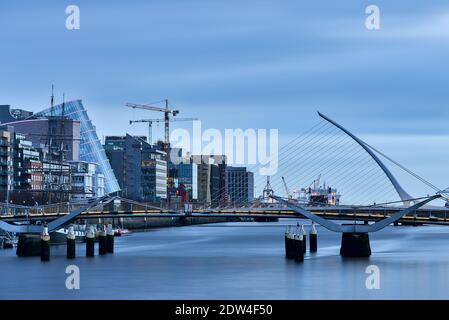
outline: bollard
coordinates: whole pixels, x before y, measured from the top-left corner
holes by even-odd
[[[107,243],[107,253],[114,253],[114,231],[112,227],[112,224],[108,224],[107,229],[106,241]]]
[[[294,258],[296,262],[303,262],[304,260],[304,235],[303,235],[300,230],[295,236],[295,243]]]
[[[300,233],[303,235],[302,245],[303,247],[303,252],[305,255],[306,251],[307,242],[306,240],[307,234],[305,230],[304,225],[301,225]]]
[[[67,259],[75,259],[76,253],[75,237],[74,228],[73,226],[70,226],[68,230],[67,237]]]
[[[311,228],[309,235],[310,239],[309,249],[310,247],[310,252],[317,252],[317,231],[313,222]]]
[[[290,244],[289,241],[290,227],[291,229],[290,225],[286,227],[286,230],[284,236],[285,252],[286,259],[287,258],[289,258],[289,248]]]
[[[45,224],[41,238],[41,261],[49,261],[50,259],[50,236],[48,232],[48,228]]]
[[[99,230],[98,233],[99,251],[99,255],[105,255],[107,252],[106,233],[103,228],[103,230]]]
[[[89,257],[94,257],[95,253],[95,236],[94,227],[92,226],[90,226],[86,233],[85,238],[86,236],[86,256]]]
[[[293,234],[291,230],[291,227],[289,227],[289,231],[287,235],[287,250],[286,255],[287,259],[294,259],[294,243]]]

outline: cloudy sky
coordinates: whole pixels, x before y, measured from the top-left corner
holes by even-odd
[[[55,83],[57,100],[61,100],[64,91],[67,100],[82,99],[101,136],[128,132],[146,134],[145,125],[129,126],[128,120],[160,116],[124,108],[125,102],[150,102],[169,98],[185,117],[200,117],[205,128],[278,128],[283,142],[317,122],[316,110],[320,110],[346,126],[372,144],[441,187],[449,187],[449,62],[449,3],[445,1],[315,1],[237,0],[215,1],[208,0],[92,1],[7,1],[0,1],[0,103],[36,111],[49,105],[51,83]],[[81,29],[68,31],[65,27],[65,8],[71,4],[79,5],[81,13]],[[380,8],[381,29],[374,31],[365,28],[365,8],[372,3]],[[425,191],[410,181],[410,191],[421,194]]]

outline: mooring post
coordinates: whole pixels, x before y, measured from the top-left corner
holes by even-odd
[[[73,226],[70,226],[68,230],[67,237],[67,253],[66,255],[68,259],[74,259],[76,255],[76,239],[75,235],[74,228]]]
[[[294,236],[294,232],[293,234],[292,229],[290,226],[289,231],[287,237],[287,255],[286,253],[287,259],[294,259],[295,243]]]
[[[311,229],[309,235],[310,239],[309,249],[310,247],[310,252],[317,252],[317,231],[315,227],[315,223],[313,221],[312,224]]]
[[[99,252],[99,255],[105,255],[107,252],[107,244],[106,233],[103,226],[103,228],[99,230],[98,231]]]
[[[284,235],[285,253],[286,258],[289,258],[289,250],[290,246],[289,239],[290,230],[291,228],[289,224],[286,228],[285,234]]]
[[[307,244],[306,237],[307,239],[307,234],[305,230],[304,225],[301,225],[300,233],[301,233],[303,237],[302,240],[302,244],[303,252],[305,255],[306,251]]]
[[[50,259],[50,236],[48,230],[48,228],[45,224],[41,237],[41,261],[49,261]]]
[[[95,235],[94,228],[93,226],[89,226],[88,230],[87,230],[85,235],[86,239],[86,256],[89,257],[94,257],[95,253]]]
[[[107,253],[114,253],[114,231],[112,225],[113,224],[108,224],[107,229],[106,241],[107,243]]]
[[[294,239],[295,243],[294,258],[296,262],[303,262],[304,260],[304,246],[305,238],[300,229],[299,232],[295,235]]]

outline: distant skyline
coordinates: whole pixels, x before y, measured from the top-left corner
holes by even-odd
[[[175,107],[181,110],[180,117],[200,117],[204,128],[279,128],[281,143],[299,134],[317,122],[316,110],[320,110],[344,125],[371,144],[443,188],[449,186],[449,108],[448,104],[449,66],[449,3],[442,1],[427,2],[414,0],[403,3],[388,1],[263,1],[183,1],[179,0],[94,2],[90,1],[57,2],[45,1],[29,1],[4,1],[0,2],[0,71],[0,103],[37,112],[50,104],[51,85],[55,84],[56,103],[62,102],[62,91],[68,100],[81,99],[97,129],[99,136],[133,134],[147,135],[147,127],[143,124],[129,125],[129,120],[160,117],[160,115],[126,108],[125,102],[145,103],[168,98]],[[69,31],[65,27],[65,7],[71,4],[79,5],[81,13],[81,29]],[[381,15],[381,30],[370,31],[365,28],[365,7],[371,4],[378,5]],[[419,194],[426,191],[419,184],[402,176],[412,193]],[[162,126],[154,132],[155,137],[162,137]],[[177,124],[173,127],[190,127],[185,124]]]

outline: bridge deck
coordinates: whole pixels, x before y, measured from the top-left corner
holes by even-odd
[[[149,210],[119,211],[89,211],[80,214],[77,219],[121,218],[155,218],[178,217],[216,217],[239,218],[305,218],[301,215],[298,215],[295,211],[286,209],[280,210],[271,210],[227,209],[222,210],[196,211],[191,214],[187,214],[166,210]],[[397,208],[392,208],[356,210],[352,208],[317,208],[311,212],[321,217],[332,220],[359,221],[379,221],[401,210]],[[448,214],[448,210],[422,209],[416,211],[415,215],[404,216],[398,222],[412,223],[449,225]],[[13,222],[26,221],[50,221],[66,215],[68,213],[54,213],[50,214],[36,214],[9,216],[0,216],[1,220]]]

